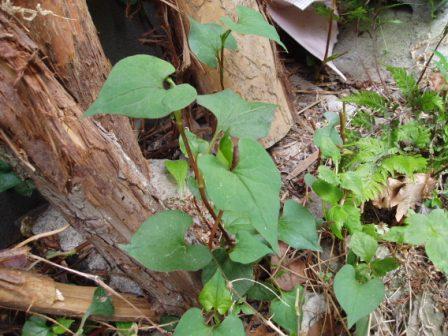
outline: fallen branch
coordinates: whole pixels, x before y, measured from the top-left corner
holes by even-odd
[[[65,316],[82,317],[91,303],[93,295],[96,287],[71,285],[56,282],[49,277],[30,272],[5,268],[0,268],[0,305],[6,308],[39,313]],[[143,319],[142,312],[146,318],[155,319],[155,312],[146,300],[132,295],[123,295],[126,301],[119,297],[113,296],[112,298],[115,309],[114,315],[108,318],[92,316],[92,320],[129,321],[139,321]],[[140,311],[137,311],[125,301],[131,302]]]

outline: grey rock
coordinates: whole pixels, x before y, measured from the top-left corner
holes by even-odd
[[[385,69],[387,65],[411,68],[417,73],[423,67],[439,39],[448,19],[448,6],[447,4],[435,19],[431,19],[428,10],[428,0],[414,0],[405,2],[411,4],[413,11],[407,11],[399,8],[387,9],[382,16],[383,20],[398,20],[402,23],[386,23],[378,30],[375,41],[369,33],[359,35],[354,24],[345,27],[341,27],[334,53],[337,54],[347,52],[346,54],[338,58],[334,62],[339,69],[350,79],[359,82],[365,82],[370,78],[374,81],[379,82],[377,67],[383,78],[388,78],[388,73]],[[448,42],[444,42],[439,50],[445,55],[448,51]]]
[[[38,234],[58,229],[63,227],[68,224],[68,223],[62,215],[58,210],[51,206],[50,206],[37,218],[34,225],[32,229],[33,234]],[[81,244],[85,241],[83,237],[75,230],[71,226],[66,229],[58,234],[61,248],[62,251],[69,251],[75,248]]]

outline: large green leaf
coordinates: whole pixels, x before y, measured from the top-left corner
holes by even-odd
[[[165,89],[164,84],[166,78],[175,72],[175,68],[169,63],[153,56],[145,55],[135,55],[124,59],[117,63],[113,68],[102,88],[97,99],[84,114],[90,116],[98,114],[116,114],[136,118],[160,118],[185,107],[192,103],[195,99],[197,95],[196,90],[191,86],[187,84],[181,84],[169,89]]]
[[[429,215],[417,214],[411,214],[406,221],[408,225],[404,228],[404,241],[407,243],[419,245],[424,245],[427,255],[437,268],[448,274],[448,259],[446,255],[446,248],[448,245],[448,212],[441,209],[435,209]]]
[[[316,229],[316,219],[305,207],[292,200],[288,200],[284,205],[282,217],[280,218],[279,225],[279,239],[285,242],[296,249],[307,249],[316,251],[320,251],[321,249],[318,242],[318,237]]]
[[[218,60],[217,56],[221,48],[221,36],[225,33],[225,29],[221,26],[215,23],[208,23],[202,24],[190,17],[190,29],[188,41],[189,41],[189,45],[192,51],[198,58],[202,62],[211,67],[216,68],[218,64]],[[232,35],[229,35],[226,39],[224,47],[231,50],[237,50],[237,44]]]
[[[238,16],[238,22],[231,21],[233,20],[228,17],[221,18],[222,22],[231,29],[241,34],[254,35],[262,36],[270,39],[276,42],[280,45],[286,50],[285,45],[281,41],[279,36],[275,28],[267,22],[263,16],[259,11],[243,6],[239,5],[236,9]]]
[[[210,312],[212,310],[216,310],[219,314],[223,315],[227,313],[233,302],[231,293],[227,287],[226,281],[218,269],[213,276],[205,285],[199,295],[199,301],[204,308],[206,312]]]
[[[244,264],[249,264],[254,262],[258,260],[268,254],[272,253],[272,250],[263,243],[259,236],[248,232],[249,231],[242,231],[236,234],[237,241],[236,245],[230,254],[230,257],[233,261]]]
[[[186,245],[184,237],[187,230],[192,224],[192,218],[186,214],[176,210],[171,210],[158,213],[148,218],[139,228],[132,238],[130,244],[119,246],[130,255],[141,263],[146,267],[154,271],[167,272],[178,270],[196,271],[207,265],[211,259],[211,255],[208,249],[202,245]]]
[[[232,281],[236,279],[240,279],[240,280],[232,283],[234,289],[241,297],[255,284],[250,280],[253,280],[253,270],[252,265],[246,265],[232,261],[229,257],[224,249],[220,248],[213,251],[213,260],[203,270],[201,275],[203,283],[207,283],[216,272],[218,266],[228,280]],[[248,279],[246,280],[241,280],[242,279]]]
[[[217,93],[206,95],[198,95],[197,100],[198,104],[210,110],[216,117],[218,121],[218,130],[228,131],[233,136],[243,138],[249,138],[258,139],[263,137],[268,134],[275,110],[277,106],[273,104],[260,102],[248,102],[231,90],[227,89]]]
[[[300,307],[304,300],[302,287],[298,286],[293,290],[289,292],[282,293],[281,297],[283,301],[282,301],[277,298],[273,300],[270,305],[270,312],[272,315],[272,320],[288,331],[292,335],[296,335],[299,328],[298,323],[300,311],[296,311],[301,308]],[[296,308],[296,302],[300,305]]]
[[[356,278],[356,272],[353,266],[349,265],[344,265],[336,275],[334,281],[334,292],[339,303],[346,313],[348,320],[348,327],[351,328],[357,321],[366,316],[376,309],[381,303],[384,297],[384,285],[380,278],[374,278],[365,283],[359,283]]]
[[[213,327],[207,326],[204,322],[201,311],[197,308],[191,308],[183,315],[176,328],[173,336],[236,336],[245,336],[245,333],[243,325],[240,319],[234,316],[230,315],[217,327]]]
[[[203,155],[198,157],[199,166],[203,174],[208,194],[216,207],[224,211],[228,210],[238,213],[247,214],[254,228],[265,238],[275,251],[278,251],[278,234],[277,230],[279,209],[280,208],[279,195],[281,184],[280,174],[269,155],[259,143],[250,139],[240,139],[239,144],[239,162],[234,170],[230,171],[215,157],[211,155]]]

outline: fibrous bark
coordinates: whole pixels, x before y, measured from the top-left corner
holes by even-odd
[[[224,86],[235,91],[247,100],[273,103],[278,105],[269,135],[261,141],[266,147],[270,147],[284,137],[292,126],[291,102],[285,88],[285,82],[282,76],[283,69],[276,58],[276,48],[273,43],[266,38],[252,35],[240,35],[236,33],[234,35],[238,43],[238,52],[225,51],[224,78]],[[221,90],[219,72],[196,60],[187,60],[185,56],[188,52],[185,40],[189,30],[189,16],[202,23],[217,22],[223,16],[229,16],[235,20],[237,4],[260,10],[256,0],[210,0],[206,1],[196,0],[175,0],[180,12],[174,12],[174,17],[178,19],[178,23],[182,28],[172,30],[172,34],[176,34],[184,50],[184,62],[190,61],[192,70],[201,92],[210,93]]]
[[[160,310],[178,314],[195,302],[198,288],[196,276],[185,272],[161,273],[151,272],[141,267],[118,248],[118,244],[129,242],[131,236],[148,216],[162,209],[151,195],[148,177],[141,168],[142,157],[135,159],[134,155],[142,155],[137,150],[126,148],[115,133],[106,129],[101,122],[92,118],[83,118],[83,95],[76,95],[73,87],[65,88],[64,81],[55,76],[55,68],[50,57],[43,61],[40,48],[16,19],[0,10],[0,134],[3,148],[12,153],[33,180],[42,195],[60,211],[74,228],[85,236],[110,263],[122,270],[142,287],[154,300]],[[83,63],[93,74],[96,70],[96,65],[85,58]],[[131,142],[133,135],[130,129],[121,135],[121,140]],[[47,20],[59,20],[54,25],[59,24],[62,18],[47,16]],[[71,4],[79,1],[66,1]]]

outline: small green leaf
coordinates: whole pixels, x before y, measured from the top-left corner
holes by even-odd
[[[196,308],[191,308],[185,313],[184,313],[175,329],[174,336],[193,336],[191,335],[200,336],[209,336],[213,335],[212,327],[207,326],[204,322],[204,320],[200,309]]]
[[[331,204],[337,204],[342,197],[343,196],[343,192],[338,187],[331,184],[320,179],[317,179],[314,183],[313,181],[312,187],[313,191],[323,200],[330,203]]]
[[[247,293],[247,298],[251,300],[266,301],[271,301],[276,297],[275,295],[276,291],[274,287],[270,284],[268,283],[263,283],[263,285],[256,283]]]
[[[358,231],[362,231],[361,215],[359,207],[353,205],[346,202],[343,206],[338,204],[331,207],[327,213],[327,220],[336,223],[337,227],[346,227],[349,231],[352,234]],[[338,238],[342,239],[341,237]]]
[[[228,17],[221,18],[222,22],[231,29],[241,34],[252,35],[256,35],[268,38],[276,42],[286,50],[288,49],[285,46],[281,41],[279,36],[275,28],[267,22],[261,13],[251,8],[239,5],[236,9],[238,16],[238,22],[236,23]]]
[[[262,145],[252,139],[240,139],[239,144],[239,162],[233,171],[229,171],[217,158],[211,155],[202,155],[198,157],[199,167],[203,174],[209,197],[218,209],[247,215],[255,229],[262,235],[275,251],[278,251],[278,234],[277,229],[280,204],[279,197],[281,182],[279,173],[271,158]]]
[[[263,243],[259,237],[246,231],[242,231],[236,234],[237,241],[236,245],[230,254],[230,257],[233,261],[244,264],[249,264],[254,262],[260,259],[266,255],[272,253],[272,250]]]
[[[218,121],[217,130],[228,131],[231,135],[236,137],[258,139],[264,137],[268,134],[275,110],[277,106],[273,104],[260,102],[249,102],[245,100],[240,96],[231,90],[227,89],[217,93],[206,95],[199,95],[197,98],[197,103],[211,111],[216,117]]]
[[[229,169],[232,167],[234,150],[234,146],[231,138],[229,134],[225,134],[220,141],[220,142],[217,154],[217,158],[221,160]]]
[[[192,218],[186,214],[176,210],[157,213],[148,218],[139,228],[132,238],[130,244],[119,246],[131,256],[148,268],[155,271],[168,272],[179,270],[197,271],[207,265],[211,259],[211,254],[205,246],[201,245],[187,245],[184,239],[185,233],[192,224]]]
[[[3,192],[12,188],[22,183],[22,181],[15,173],[11,172],[6,172],[8,173],[0,173],[0,192]]]
[[[373,110],[378,111],[383,113],[387,112],[388,107],[385,98],[376,92],[372,91],[360,91],[362,92],[355,93],[342,99],[343,102],[351,103],[360,106],[369,108]]]
[[[66,333],[66,330],[60,326],[62,325],[63,326],[67,329],[70,329],[71,325],[75,322],[75,320],[63,318],[59,318],[57,321],[60,325],[56,324],[54,324],[51,328],[52,332],[57,335],[62,335]]]
[[[32,316],[25,323],[22,330],[22,336],[53,336],[53,334],[49,327],[46,325],[46,321],[43,319],[38,317]]]
[[[407,225],[404,229],[404,241],[409,244],[424,245],[427,255],[437,268],[448,274],[448,260],[446,256],[446,247],[448,243],[448,212],[441,209],[435,209],[427,215],[414,213],[408,217],[406,221]]]
[[[137,323],[133,322],[116,322],[116,327],[118,332],[118,336],[138,336],[138,327]]]
[[[106,292],[104,288],[98,286],[95,291],[93,296],[92,301],[88,309],[89,316],[94,315],[98,316],[109,317],[113,315],[115,311],[112,301],[111,296]]]
[[[322,165],[318,167],[318,175],[319,179],[323,180],[328,183],[333,184],[331,185],[337,186],[341,183],[340,179],[336,173],[331,169],[326,166]]]
[[[318,237],[316,227],[316,219],[305,207],[292,200],[288,200],[284,206],[282,217],[280,218],[279,225],[279,239],[285,242],[296,249],[307,249],[315,251],[321,251],[318,241]]]
[[[186,179],[188,174],[189,168],[187,161],[183,160],[178,160],[174,161],[168,160],[166,162],[165,160],[165,165],[168,171],[175,180],[181,191],[185,190],[186,183]]]
[[[199,137],[195,134],[186,129],[185,132],[191,151],[194,157],[196,157],[199,153],[206,154],[208,151],[209,147],[209,143],[205,140]],[[188,158],[188,154],[183,140],[182,137],[179,137],[179,143],[180,149],[184,156]]]
[[[202,24],[190,17],[190,30],[188,39],[190,48],[200,61],[213,68],[218,67],[218,60],[217,56],[221,48],[221,36],[225,33],[225,29],[220,25],[213,23],[208,23]],[[237,43],[233,36],[229,35],[226,40],[224,47],[231,50],[237,50]]]
[[[97,287],[94,292],[92,299],[92,301],[90,305],[84,314],[82,318],[79,326],[75,336],[82,335],[84,331],[84,325],[88,318],[94,315],[96,316],[109,317],[113,315],[115,311],[115,309],[110,296],[105,290],[105,289],[101,287]]]
[[[23,196],[30,197],[33,193],[33,192],[36,188],[34,183],[32,180],[28,179],[23,181],[14,187],[14,191],[19,194]]]
[[[331,158],[338,163],[341,157],[340,149],[337,147],[343,144],[342,139],[339,134],[335,127],[339,122],[339,116],[335,113],[325,113],[325,116],[328,121],[329,122],[327,126],[318,129],[315,133],[313,139],[314,144],[319,148],[323,157],[327,158]]]
[[[220,315],[225,315],[231,306],[233,302],[231,293],[227,287],[226,282],[224,278],[219,270],[217,270],[212,278],[207,282],[202,290],[199,295],[199,301],[204,308],[206,312],[211,312],[209,311],[216,310]]]
[[[384,297],[384,285],[379,278],[374,278],[365,283],[362,284],[357,281],[355,269],[350,265],[344,265],[336,275],[334,281],[334,292],[339,303],[346,313],[348,320],[348,328],[351,328],[357,321],[366,316],[376,309],[381,303]]]
[[[376,276],[385,276],[387,273],[396,269],[400,266],[399,262],[395,258],[391,257],[389,257],[382,259],[378,259],[371,262],[371,267],[373,271]]]
[[[298,286],[293,290],[289,292],[282,293],[282,298],[283,302],[277,298],[273,300],[270,305],[270,312],[272,316],[272,320],[282,327],[286,329],[292,335],[297,335],[298,329],[298,320],[300,311],[295,310],[300,308],[303,303],[304,298],[303,295],[303,291],[302,287]],[[296,307],[296,303],[297,301],[300,307]]]
[[[226,278],[230,281],[237,279],[248,279],[246,280],[240,280],[232,283],[233,288],[241,297],[245,295],[248,290],[253,286],[253,270],[252,265],[246,265],[232,261],[229,257],[224,249],[220,248],[213,251],[213,258],[209,265],[204,268],[201,275],[203,284],[207,283],[215,273],[218,268],[223,272]]]
[[[169,63],[153,56],[145,55],[134,55],[126,58],[117,63],[113,68],[102,88],[97,99],[84,114],[87,116],[91,116],[99,114],[113,114],[122,115],[134,118],[148,118],[152,119],[165,117],[172,112],[182,109],[192,103],[195,99],[197,95],[196,90],[188,84],[181,84],[169,89],[165,89],[164,84],[166,78],[175,72],[175,68]]]
[[[205,324],[201,312],[198,308],[191,308],[183,315],[176,328],[173,336],[236,336],[245,336],[245,333],[243,325],[240,319],[234,316],[230,315],[217,327],[210,327]]]
[[[363,261],[370,262],[375,255],[378,247],[378,243],[374,238],[369,235],[362,232],[355,232],[351,237],[349,246],[352,251]]]

